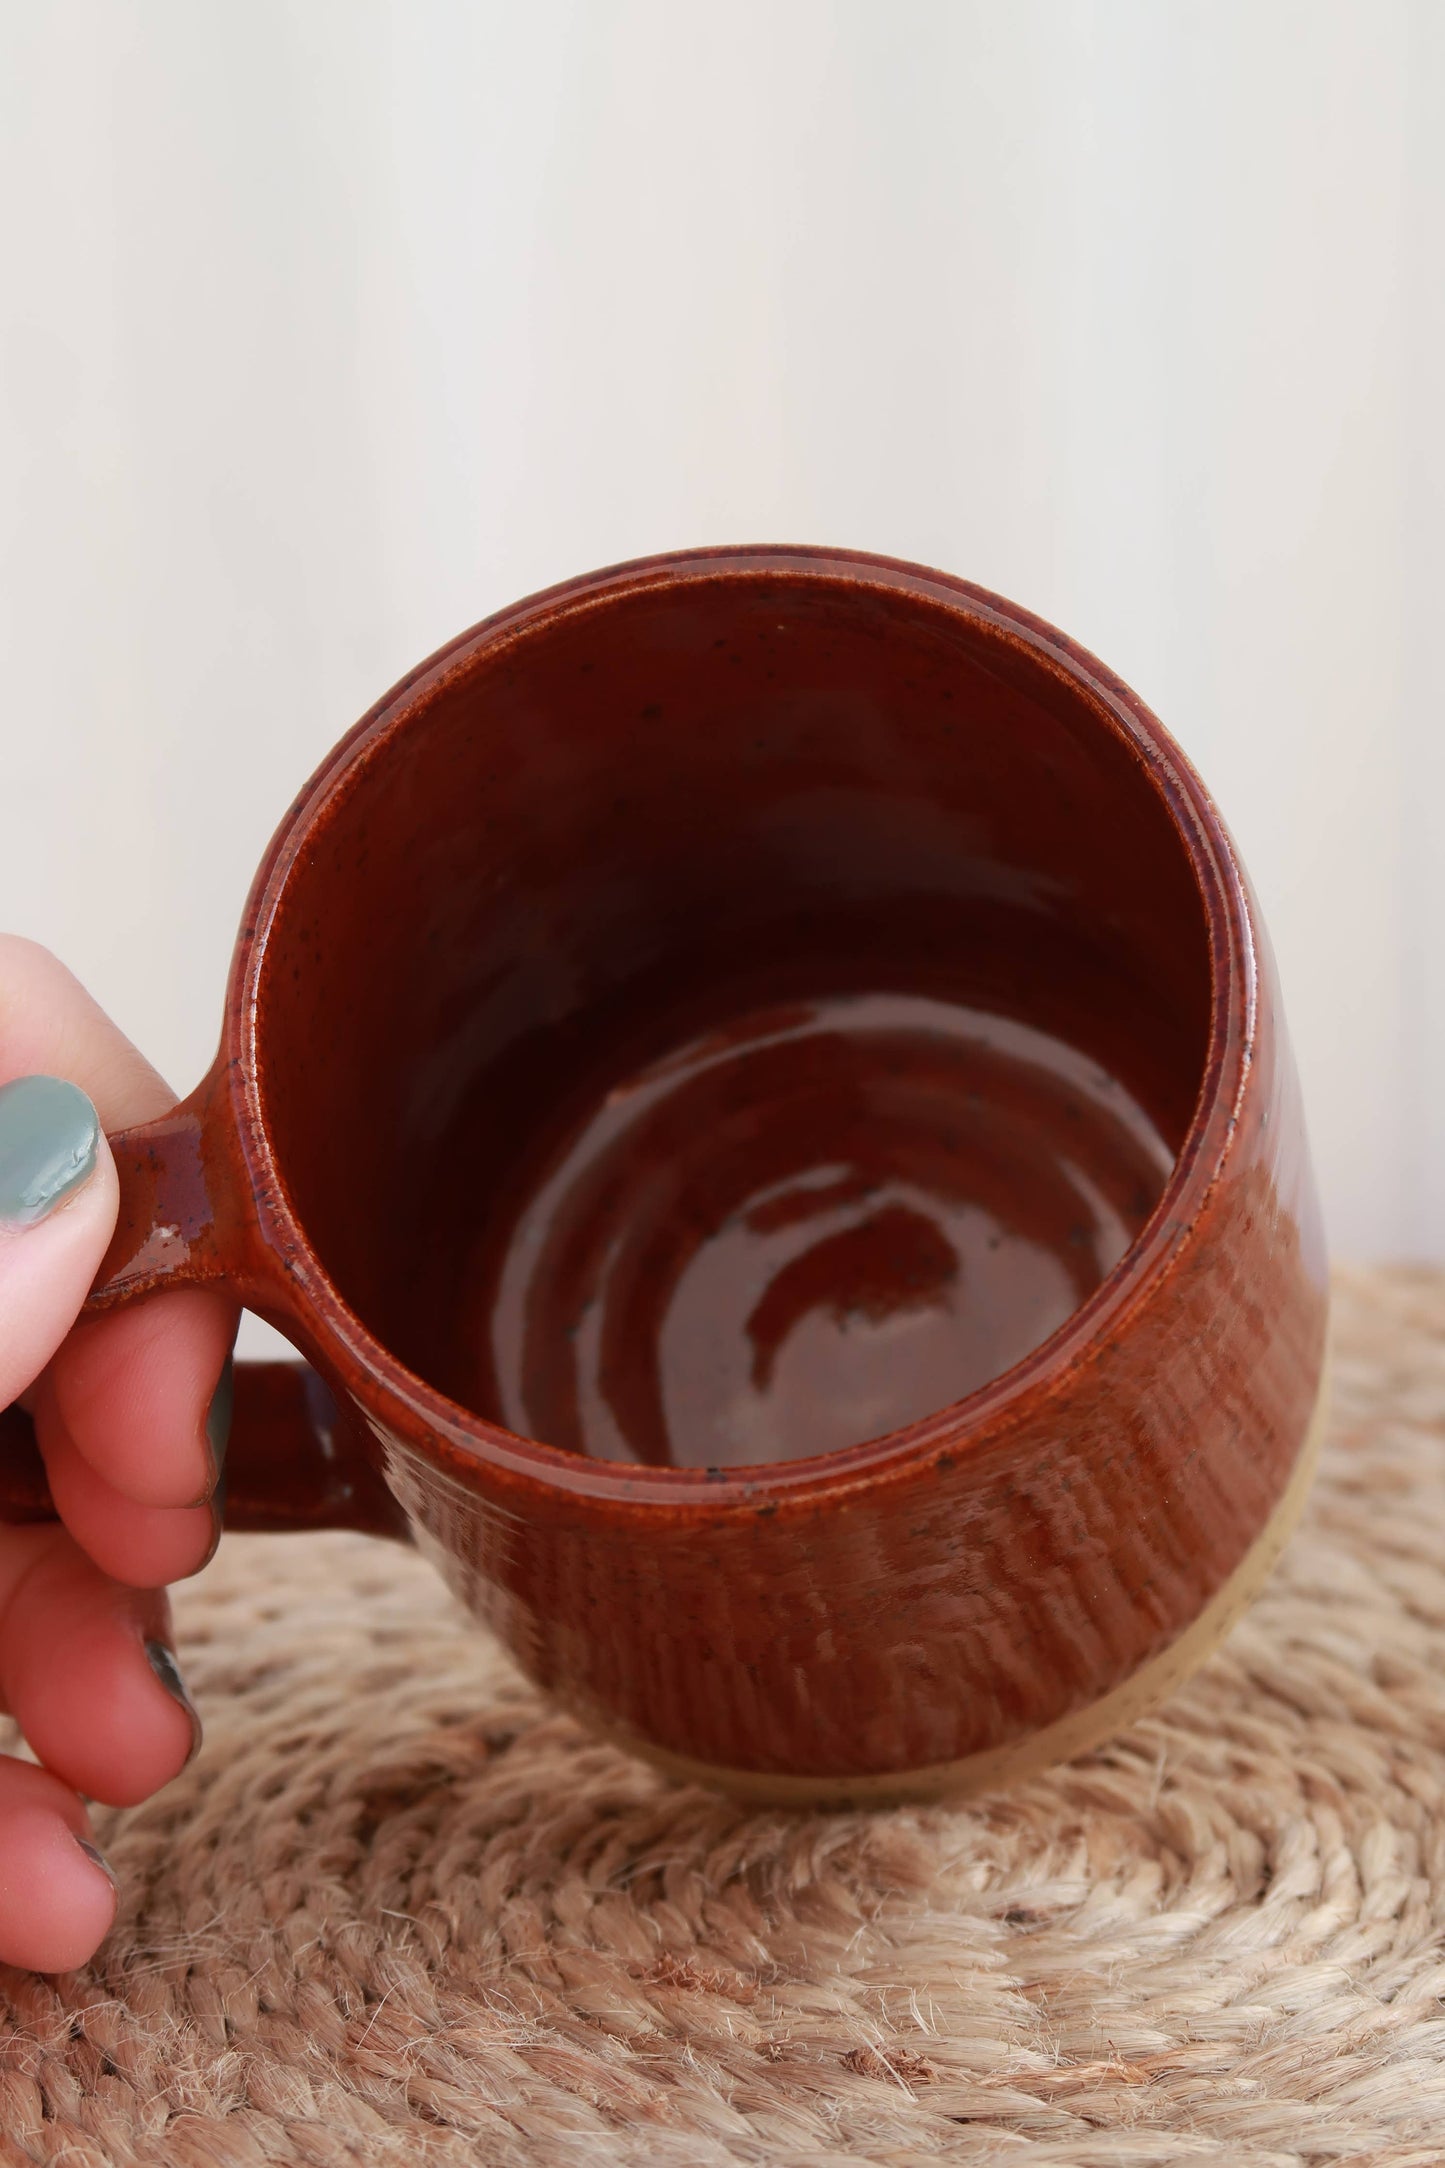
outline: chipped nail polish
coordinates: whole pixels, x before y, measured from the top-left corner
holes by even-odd
[[[118,1889],[119,1885],[116,1873],[103,1853],[89,1840],[82,1836],[76,1835],[73,1840],[85,1856],[108,1877],[113,1887]]]
[[[200,1718],[188,1694],[173,1651],[168,1645],[157,1639],[148,1639],[145,1643],[145,1653],[154,1675],[176,1702],[186,1711],[193,1727],[193,1741],[188,1760],[193,1757],[201,1744],[202,1730]]]

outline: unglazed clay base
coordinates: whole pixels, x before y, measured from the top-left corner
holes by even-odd
[[[1327,1424],[1329,1392],[1326,1375],[1292,1477],[1258,1539],[1191,1626],[1168,1647],[1099,1700],[1026,1737],[971,1756],[914,1770],[832,1777],[799,1776],[727,1767],[695,1760],[613,1731],[618,1742],[677,1781],[700,1783],[751,1804],[796,1807],[869,1806],[967,1796],[1011,1784],[1055,1764],[1070,1760],[1125,1728],[1170,1696],[1216,1649],[1263,1588],[1298,1521],[1311,1486]]]

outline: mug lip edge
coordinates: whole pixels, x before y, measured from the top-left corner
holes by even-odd
[[[1226,1165],[1253,1064],[1259,988],[1258,932],[1249,881],[1224,821],[1189,758],[1146,703],[1090,651],[1039,615],[972,581],[903,559],[842,547],[805,544],[731,544],[662,552],[615,563],[535,591],[462,631],[401,677],[327,753],[283,815],[254,877],[228,975],[222,1056],[240,1149],[253,1185],[263,1250],[285,1258],[276,1292],[325,1363],[360,1374],[410,1432],[402,1444],[471,1494],[490,1479],[617,1508],[771,1511],[870,1483],[901,1469],[975,1461],[1024,1406],[1034,1410],[1061,1393],[1175,1269]],[[260,1089],[256,999],[273,920],[297,860],[335,793],[387,736],[429,708],[476,659],[536,633],[558,618],[692,580],[754,580],[772,575],[836,586],[874,586],[970,618],[987,634],[1023,652],[1081,696],[1138,759],[1183,849],[1200,898],[1209,950],[1210,1021],[1194,1107],[1168,1180],[1143,1228],[1092,1294],[1032,1351],[968,1395],[875,1438],[794,1460],[720,1467],[665,1467],[595,1460],[510,1431],[455,1402],[396,1357],[347,1303],[309,1240],[269,1134]]]

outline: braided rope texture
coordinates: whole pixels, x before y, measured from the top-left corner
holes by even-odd
[[[1160,1713],[1066,1769],[963,1807],[802,1816],[748,1812],[654,1775],[543,1705],[413,1555],[355,1537],[234,1539],[176,1602],[181,1655],[208,1727],[203,1754],[159,1800],[96,1821],[125,1888],[117,1924],[93,1966],[58,1981],[0,1971],[0,2151],[7,2166],[257,2168],[262,2164],[659,2164],[1001,2163],[1001,2168],[1142,2168],[1182,2162],[1436,2168],[1445,2144],[1445,1275],[1358,1274],[1338,1286],[1333,1436],[1305,1523],[1256,1608],[1196,1680]]]

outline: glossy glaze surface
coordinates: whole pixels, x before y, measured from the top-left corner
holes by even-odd
[[[849,555],[762,550],[704,553],[602,573],[516,607],[434,657],[357,728],[298,799],[260,873],[237,952],[218,1067],[173,1122],[122,1143],[124,1206],[102,1302],[189,1277],[222,1276],[316,1361],[347,1414],[328,1451],[375,1462],[420,1544],[544,1685],[613,1732],[696,1765],[805,1779],[887,1778],[1009,1748],[1106,1700],[1188,1633],[1278,1520],[1319,1393],[1325,1326],[1324,1262],[1294,1077],[1266,945],[1230,843],[1198,782],[1146,710],[1098,664],[1021,610],[938,574]],[[638,1228],[644,1201],[591,1214],[587,1170],[634,1163],[598,1126],[598,1079],[636,1080],[722,1026],[795,1005],[832,1020],[865,999],[950,1006],[1067,1047],[1125,1094],[1176,1166],[1126,1254],[1042,1344],[968,1397],[837,1452],[734,1467],[609,1460],[505,1428],[485,1412],[501,1286],[549,1167],[574,1166],[568,1255],[596,1254],[596,1227]],[[826,1165],[845,1170],[811,1267],[778,1253],[724,1270],[711,1191],[700,1246],[742,1320],[726,1343],[777,1381],[839,1313],[930,1335],[927,1374],[970,1238],[955,1220],[954,1172],[889,1192],[860,1243],[856,1168],[912,1182],[902,1118],[853,1123],[831,1074]],[[664,1191],[689,1199],[727,1167],[688,1135],[657,1163]],[[538,1298],[548,1335],[589,1310],[551,1278]],[[950,1029],[914,1073],[977,1065]],[[655,1456],[660,1435],[651,1390],[626,1427]],[[763,1201],[745,1151],[730,1184],[752,1213]],[[659,1206],[661,1251],[677,1259],[692,1238]],[[521,1361],[521,1399],[569,1392]],[[267,1477],[315,1501],[313,1466]],[[1023,1116],[1027,1091],[993,1092],[994,1118]],[[789,1146],[783,1183],[823,1179]]]
[[[737,1014],[637,1071],[599,1076],[595,1102],[556,1136],[543,1120],[520,1147],[509,1191],[479,1200],[477,1245],[460,1272],[446,1355],[436,1373],[455,1398],[523,1434],[606,1460],[700,1467],[767,1463],[827,1452],[885,1434],[964,1397],[1039,1346],[1100,1285],[1152,1211],[1173,1159],[1145,1112],[1096,1064],[1045,1033],[957,1001],[872,990]]]

